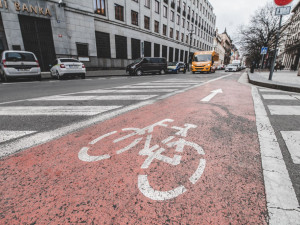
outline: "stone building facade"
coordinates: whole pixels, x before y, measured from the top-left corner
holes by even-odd
[[[219,61],[214,64],[217,66],[222,65],[224,64],[225,54],[225,49],[223,45],[222,44],[222,38],[218,32],[218,29],[217,29],[215,34],[213,46],[214,46],[214,50],[219,54]]]
[[[284,65],[286,69],[299,70],[300,68],[300,1],[299,1],[293,10],[293,14],[289,20],[288,23],[288,27],[286,27],[285,31],[285,35],[286,39],[284,45],[283,52],[283,56],[281,56],[283,65]]]
[[[230,64],[231,59],[231,55],[232,41],[230,37],[227,33],[226,28],[225,31],[221,34],[220,35],[222,39],[221,45],[223,46],[225,50],[224,63],[226,65]]]
[[[86,0],[0,0],[0,11],[1,15],[0,28],[0,50],[25,50],[35,52],[44,72],[56,57],[75,57],[84,62],[88,69],[123,68],[133,60],[142,56],[166,57],[168,61],[187,61],[189,48],[191,44],[191,52],[202,50],[212,50],[216,19],[212,5],[207,0]]]

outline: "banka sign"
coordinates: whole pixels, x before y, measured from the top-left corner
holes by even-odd
[[[51,12],[49,8],[45,6],[46,7],[39,6],[41,5],[35,5],[37,4],[35,1],[35,4],[23,3],[19,1],[14,1],[14,7],[17,12],[20,12],[38,15],[48,16],[50,17],[52,16]],[[9,9],[9,5],[7,0],[0,0],[0,8]]]

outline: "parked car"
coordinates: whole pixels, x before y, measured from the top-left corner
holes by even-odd
[[[230,64],[226,66],[225,71],[226,72],[237,72],[238,70],[238,66],[233,64]]]
[[[57,58],[53,63],[53,65],[49,65],[50,67],[50,73],[52,78],[55,78],[59,80],[66,77],[71,77],[78,76],[82,78],[83,79],[85,79],[86,75],[86,69],[84,64],[78,60],[73,58]]]
[[[9,81],[10,79],[17,78],[22,78],[27,77],[34,78],[37,80],[41,80],[41,71],[39,63],[34,53],[25,51],[4,51],[2,54],[0,65],[1,66],[0,71],[1,80],[5,82]]]
[[[128,73],[131,75],[135,75],[140,76],[144,73],[150,73],[154,74],[157,73],[161,74],[165,74],[167,70],[167,62],[165,58],[157,58],[159,57],[153,58],[149,57],[145,57],[145,58],[138,59],[133,62],[132,64],[128,65],[126,69],[126,73]]]
[[[169,62],[168,65],[168,73],[174,73],[178,74],[180,72],[186,73],[186,67],[185,63],[181,62]]]

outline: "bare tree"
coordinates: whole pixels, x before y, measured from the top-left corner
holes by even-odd
[[[269,63],[273,56],[272,51],[274,52],[276,35],[278,30],[279,24],[279,17],[275,15],[275,5],[272,3],[268,3],[263,7],[258,9],[255,13],[251,18],[248,26],[241,26],[239,29],[239,38],[238,43],[241,47],[241,49],[247,57],[247,63],[248,65],[254,62],[258,65],[261,59],[261,55],[260,55],[262,47],[268,47],[269,51],[268,58]]]

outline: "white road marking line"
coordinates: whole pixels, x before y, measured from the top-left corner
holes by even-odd
[[[22,137],[33,133],[36,133],[36,131],[14,131],[0,130],[0,143],[1,143]]]
[[[124,88],[131,89],[146,89],[161,88],[183,88],[191,86],[189,85],[172,85],[156,86],[139,86],[129,85],[131,86],[127,86],[115,87],[118,89],[126,89]]]
[[[273,95],[269,94],[271,95],[263,94],[265,95],[262,95],[265,100],[296,100],[298,99],[294,96],[288,95]]]
[[[201,102],[208,102],[212,100],[217,94],[219,94],[223,93],[222,89],[216,89],[218,90],[211,91],[211,94],[201,100]]]
[[[275,105],[269,105],[268,107],[270,111],[271,115],[291,115],[289,116],[296,115],[300,115],[300,106],[291,106]]]
[[[173,85],[195,85],[199,84],[199,82],[195,83],[192,83],[188,82],[190,83],[174,82],[164,82],[158,83],[153,82],[149,83],[144,83],[134,84],[134,86],[158,86]]]
[[[0,115],[3,116],[38,116],[42,115],[53,116],[91,116],[99,114],[104,112],[122,107],[123,106],[43,106],[17,106],[15,107],[0,107]]]
[[[103,90],[99,89],[101,90],[96,90],[90,91],[80,92],[86,94],[91,94],[100,93],[98,94],[107,93],[149,93],[153,92],[151,93],[162,92],[172,92],[177,90],[179,89],[155,89],[139,90],[131,90],[133,89],[129,90]]]
[[[264,179],[266,194],[268,211],[270,220],[268,224],[297,224],[300,220],[299,204],[282,155],[274,130],[269,120],[268,116],[258,92],[257,88],[252,87],[252,94],[254,102],[256,117],[256,122],[260,146]]]
[[[58,128],[54,130],[37,133],[32,135],[28,137],[21,138],[11,143],[7,143],[0,145],[1,150],[0,153],[0,158],[4,157],[37,145],[45,143],[63,136],[75,131],[83,129],[88,127],[92,125],[112,118],[127,112],[149,105],[153,104],[158,101],[173,96],[177,94],[182,93],[195,88],[223,79],[232,75],[232,73],[209,80],[196,86],[194,86],[183,89],[170,93],[164,95],[158,98],[150,100],[139,102],[135,104],[123,107],[124,108],[119,109],[96,116],[83,121],[80,121],[64,127]]]
[[[157,95],[117,95],[97,96],[65,96],[60,95],[56,96],[52,96],[39,98],[27,100],[30,101],[92,101],[109,100],[107,101],[116,100],[146,100],[152,98],[157,97]]]
[[[281,131],[282,136],[284,140],[291,155],[291,157],[294,163],[296,164],[300,164],[300,131]]]
[[[262,88],[264,89],[259,89],[260,92],[275,92],[286,93],[284,91],[275,89],[268,89]]]

